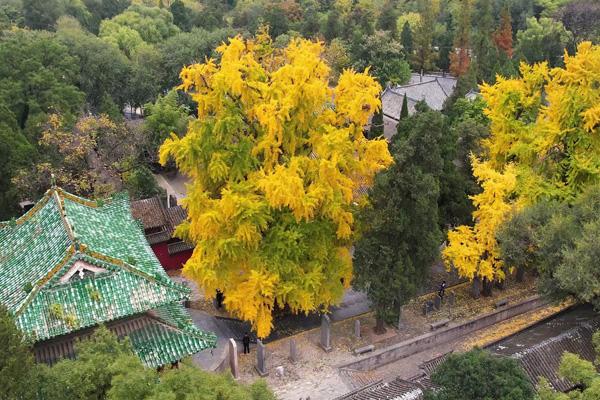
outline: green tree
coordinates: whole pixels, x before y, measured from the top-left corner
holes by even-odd
[[[179,73],[184,66],[203,61],[206,57],[210,57],[214,49],[228,38],[234,35],[234,31],[230,29],[218,29],[211,32],[197,28],[193,28],[191,32],[182,32],[167,39],[158,45],[158,49],[161,56],[161,66],[164,73],[164,80],[161,84],[161,90],[165,91],[169,90],[180,83]]]
[[[91,15],[87,22],[86,27],[89,31],[95,34],[98,34],[101,20],[109,19],[121,13],[131,5],[131,0],[82,0]]]
[[[419,12],[421,17],[421,21],[416,28],[413,42],[414,50],[412,61],[413,66],[415,70],[427,72],[433,70],[437,56],[433,47],[434,31],[433,27],[435,23],[436,17],[434,7],[431,0],[419,0]]]
[[[68,48],[68,53],[77,59],[79,67],[79,73],[77,85],[86,95],[86,101],[92,111],[97,112],[103,108],[109,100],[113,102],[120,113],[127,99],[128,80],[130,76],[130,69],[129,60],[115,47],[82,29],[78,22],[70,17],[61,17],[57,24],[57,39]]]
[[[0,386],[2,390],[1,398],[9,400],[16,399],[28,400],[29,399],[36,399],[35,390],[37,386],[37,372],[29,345],[26,342],[21,332],[16,326],[11,316],[5,307],[0,304]],[[0,146],[0,153],[2,150],[2,146]]]
[[[32,29],[47,30],[53,30],[55,24],[59,17],[65,13],[64,1],[60,0],[22,0],[22,6],[25,25]]]
[[[329,11],[323,31],[324,36],[327,41],[331,41],[334,39],[339,37],[342,30],[342,27],[340,22],[341,16],[340,12],[335,8],[334,8]]]
[[[403,119],[408,118],[409,114],[407,98],[406,93],[403,98],[403,101],[400,115],[400,119]]]
[[[420,285],[426,280],[430,267],[438,256],[442,235],[438,222],[438,203],[440,192],[439,179],[443,170],[442,142],[445,131],[444,119],[441,113],[428,110],[420,112],[399,122],[398,133],[392,138],[392,152],[395,162],[389,169],[378,174],[374,185],[369,192],[369,206],[359,214],[360,228],[360,239],[355,243],[354,262],[355,275],[354,287],[364,290],[374,305],[377,319],[376,332],[384,331],[384,322],[397,321],[400,307],[413,297]]]
[[[146,117],[144,121],[144,129],[149,137],[149,142],[151,149],[154,163],[158,160],[158,147],[168,138],[171,133],[175,133],[177,136],[181,136],[186,132],[189,119],[189,111],[186,107],[179,104],[177,90],[171,90],[164,96],[159,96],[154,104],[150,103],[144,106]]]
[[[413,54],[413,42],[412,31],[409,22],[407,21],[404,25],[402,29],[401,36],[401,41],[405,54],[409,56]]]
[[[380,10],[379,17],[377,23],[377,28],[385,31],[389,31],[392,37],[397,37],[397,23],[398,13],[395,2],[391,0],[386,0]]]
[[[142,40],[148,43],[158,43],[171,36],[175,35],[180,30],[173,23],[173,16],[168,10],[155,7],[149,7],[141,5],[131,5],[128,9],[109,20],[102,21],[100,28],[100,36],[112,36],[114,32],[118,32],[122,30],[118,27],[126,27],[138,32]]]
[[[517,32],[517,42],[516,53],[530,63],[546,61],[552,66],[559,66],[563,65],[563,57],[565,49],[573,42],[573,36],[571,32],[567,31],[561,22],[548,18],[540,18],[539,21],[532,17],[527,19],[527,29]]]
[[[13,114],[19,129],[24,129],[30,143],[36,143],[40,132],[38,124],[46,120],[47,112],[60,112],[72,120],[79,111],[85,95],[76,87],[79,77],[78,63],[77,59],[69,55],[69,49],[58,41],[55,36],[47,32],[17,30],[13,32],[7,32],[0,39],[0,59],[5,60],[0,66],[0,100]]]
[[[176,0],[171,3],[169,8],[171,13],[173,16],[173,23],[177,26],[183,31],[188,32],[191,30],[192,26],[191,14],[191,10],[187,8],[182,0]]]
[[[135,49],[131,56],[131,64],[130,75],[128,79],[127,92],[127,99],[129,104],[134,107],[140,107],[156,98],[162,89],[162,84],[165,79],[162,64],[163,61],[159,50],[152,46],[144,44]]]
[[[440,389],[433,391],[428,391],[425,395],[425,400],[479,400],[483,399],[506,400],[534,400],[534,390],[525,373],[516,360],[495,356],[483,350],[476,349],[466,353],[449,355],[445,361],[439,366],[432,376],[432,382]]]
[[[363,70],[370,66],[370,71],[377,79],[382,86],[389,84],[402,84],[407,82],[410,77],[410,65],[405,61],[401,43],[392,38],[389,32],[377,31],[372,35],[358,38],[351,43],[350,53],[353,66],[357,70]]]

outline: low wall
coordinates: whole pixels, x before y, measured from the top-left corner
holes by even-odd
[[[472,320],[461,323],[457,325],[453,325],[377,350],[369,355],[363,356],[354,361],[338,366],[341,368],[347,368],[366,371],[393,362],[455,339],[513,317],[538,308],[547,302],[538,296],[534,296],[518,303],[491,312],[480,316]]]

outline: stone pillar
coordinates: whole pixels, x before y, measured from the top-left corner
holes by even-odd
[[[291,340],[290,338],[290,360],[293,364],[294,363],[298,361],[297,347],[296,344],[296,340],[292,338]]]
[[[265,347],[261,340],[257,340],[257,363],[255,368],[260,376],[263,377],[268,375],[268,372],[266,371],[265,362]]]
[[[354,321],[354,334],[356,338],[360,338],[361,336],[361,323],[358,319]]]
[[[442,300],[440,296],[436,295],[434,299],[434,307],[436,310],[440,310],[441,308]]]
[[[229,341],[229,360],[231,372],[234,378],[235,379],[239,379],[238,362],[237,344],[236,343],[234,339],[230,338]]]
[[[331,343],[331,322],[329,316],[325,315],[322,315],[321,330],[320,345],[326,352],[330,352],[332,350]]]

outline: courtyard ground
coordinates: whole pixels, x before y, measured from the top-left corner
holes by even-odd
[[[529,297],[535,292],[534,280],[530,278],[522,283],[511,282],[505,290],[495,290],[492,296],[475,300],[470,297],[470,285],[463,284],[450,289],[456,296],[455,306],[451,309],[446,305],[439,311],[423,316],[422,303],[431,298],[432,294],[421,296],[405,306],[401,331],[390,327],[384,335],[374,335],[375,320],[372,313],[334,323],[332,327],[332,352],[324,353],[319,344],[320,328],[309,330],[285,339],[274,341],[266,345],[267,352],[266,367],[269,374],[265,379],[281,400],[318,399],[332,399],[371,382],[399,376],[407,379],[419,373],[419,364],[454,350],[465,350],[477,345],[482,346],[522,329],[531,324],[557,312],[568,305],[548,306],[482,330],[470,335],[403,359],[372,371],[357,371],[341,369],[337,366],[357,359],[352,352],[355,348],[370,344],[382,348],[428,332],[430,323],[450,317],[453,323],[465,321],[492,310],[499,299],[508,299],[511,304]],[[260,378],[254,367],[256,363],[256,352],[253,346],[250,355],[240,355],[241,381],[250,382]],[[299,358],[295,363],[288,358],[291,338],[296,340]],[[359,319],[362,325],[361,338],[354,337],[354,319]],[[283,374],[277,373],[278,367],[283,367]]]

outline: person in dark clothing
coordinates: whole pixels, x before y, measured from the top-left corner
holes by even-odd
[[[244,335],[242,340],[243,344],[243,353],[245,354],[249,354],[250,352],[250,338],[247,332]]]
[[[223,293],[218,289],[217,288],[216,295],[216,300],[217,308],[220,309],[222,308],[224,297]]]
[[[446,281],[444,280],[440,285],[438,293],[438,295],[442,300],[445,294],[446,282]]]

